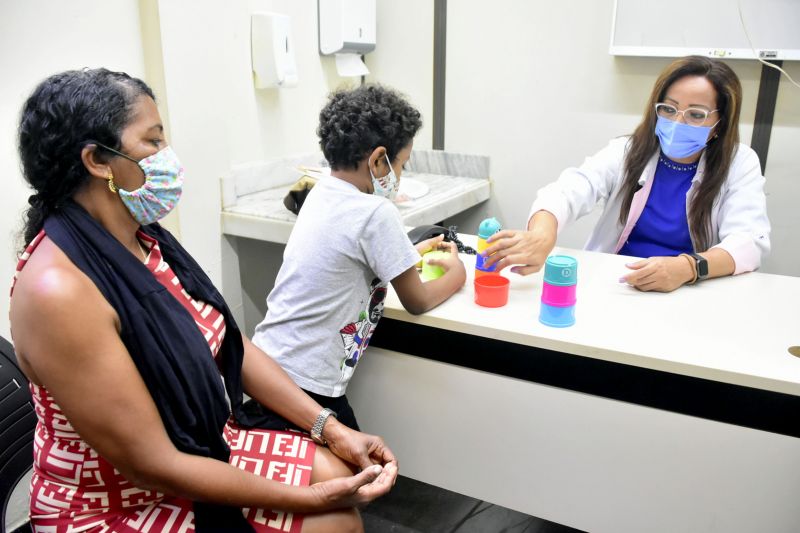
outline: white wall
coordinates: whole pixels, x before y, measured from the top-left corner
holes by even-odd
[[[315,129],[319,110],[329,91],[347,81],[336,75],[332,58],[319,56],[317,41],[317,2],[312,0],[298,2],[287,0],[237,0],[224,3],[212,0],[159,0],[158,16],[160,21],[166,93],[172,131],[171,141],[187,169],[186,193],[180,205],[181,235],[184,243],[217,283],[221,280],[220,227],[218,212],[220,204],[219,178],[235,164],[318,149]],[[290,15],[299,79],[298,87],[285,89],[254,89],[250,60],[250,13],[258,11],[270,11]]]
[[[0,91],[0,169],[8,185],[0,200],[4,252],[0,257],[0,278],[11,279],[15,263],[13,239],[29,194],[19,173],[14,137],[21,103],[39,79],[62,69],[102,65],[145,78],[155,88],[171,141],[187,169],[186,193],[170,226],[218,284],[238,284],[238,279],[223,279],[223,250],[239,254],[245,287],[243,300],[230,303],[249,312],[249,326],[263,310],[265,297],[280,263],[283,248],[245,240],[220,238],[219,179],[232,165],[259,159],[317,150],[317,115],[330,89],[360,81],[338,77],[332,59],[317,54],[317,0],[119,0],[114,2],[19,0],[0,2],[0,71],[6,73]],[[486,214],[497,216],[509,227],[522,227],[536,189],[605,144],[610,137],[632,131],[655,77],[669,60],[611,57],[606,53],[613,1],[573,0],[568,5],[511,0],[490,11],[478,0],[448,2],[446,150],[491,155],[494,199],[455,219],[463,231],[471,233]],[[431,147],[433,68],[433,3],[429,0],[378,0],[378,46],[365,60],[372,73],[366,78],[398,88],[422,111],[424,123],[415,146]],[[782,80],[767,170],[774,252],[765,265],[767,271],[800,275],[799,211],[794,206],[800,194],[792,155],[800,143],[800,91]],[[273,11],[291,15],[300,83],[295,89],[257,90],[252,85],[249,54],[249,14],[254,11]],[[746,60],[731,62],[746,90],[741,137],[749,142],[761,67]],[[562,243],[579,247],[590,229],[592,216],[564,233]],[[793,62],[786,69],[800,79],[800,64]],[[8,336],[7,320],[0,321],[0,334]]]
[[[519,0],[503,2],[502,8],[487,10],[481,0],[462,0],[448,3],[445,150],[490,155],[494,182],[493,199],[452,220],[465,232],[474,232],[484,216],[497,216],[507,228],[523,228],[537,189],[556,178],[564,168],[581,164],[584,158],[600,149],[613,137],[629,133],[636,127],[656,76],[671,60],[659,58],[615,58],[608,54],[613,1],[575,0],[565,3]],[[800,197],[796,162],[790,160],[800,145],[800,89],[782,80],[766,171],[769,214],[773,224],[773,253],[764,264],[763,271],[800,276],[800,213],[795,207]],[[761,68],[755,61],[729,61],[743,83],[744,98],[741,122],[741,140],[750,143]],[[590,216],[564,231],[559,243],[581,248],[597,216]],[[787,69],[795,79],[800,78],[800,62],[788,62]]]
[[[90,0],[73,0],[69,2],[56,2],[44,0],[6,0],[0,3],[0,71],[2,75],[0,86],[0,176],[4,177],[0,198],[0,286],[10,286],[16,264],[17,234],[21,228],[21,217],[31,193],[22,177],[16,146],[16,135],[21,107],[37,83],[51,74],[65,70],[87,67],[104,67],[127,72],[134,76],[143,77],[145,73],[141,39],[138,4],[137,0],[117,0],[113,2],[98,2]],[[10,339],[8,319],[8,298],[3,296],[0,300],[0,335]]]
[[[379,83],[398,89],[422,113],[423,125],[413,144],[416,149],[430,149],[432,145],[433,95],[433,10],[434,2],[430,0],[377,0],[377,41],[376,50],[366,55],[365,62],[371,71],[366,81]]]
[[[362,428],[382,436],[399,458],[402,475],[591,533],[717,533],[796,532],[800,526],[795,497],[800,487],[800,439],[505,377],[373,347],[359,365],[358,376],[346,391]]]
[[[222,3],[212,0],[159,0],[157,16],[160,22],[166,98],[171,128],[171,141],[187,170],[186,190],[179,207],[181,240],[216,283],[220,284],[231,308],[244,320],[245,332],[250,333],[265,311],[265,300],[280,266],[284,246],[244,239],[220,238],[219,203],[219,178],[234,165],[250,161],[318,150],[316,131],[319,112],[332,88],[360,84],[359,78],[339,78],[332,58],[318,55],[317,0],[239,0]],[[425,125],[415,145],[423,149],[431,147],[430,115],[432,104],[432,3],[424,0],[403,3],[378,0],[377,47],[365,60],[372,72],[368,80],[389,84],[405,94],[422,112]],[[254,89],[250,64],[250,12],[271,11],[290,15],[299,79],[296,88],[274,90]],[[225,289],[240,282],[232,273],[241,270],[242,293]],[[239,266],[231,258],[238,257]]]
[[[335,73],[331,58],[321,58],[317,52],[316,1],[238,0],[223,3],[212,0],[159,0],[158,5],[166,95],[171,127],[171,141],[187,170],[186,189],[179,208],[182,242],[230,299],[229,304],[239,316],[243,305],[249,308],[255,305],[246,294],[244,305],[238,290],[225,290],[238,285],[238,240],[220,237],[220,178],[236,164],[299,152],[309,152],[317,149],[315,130],[317,113],[328,91],[343,82]],[[250,58],[250,14],[257,11],[271,11],[290,15],[300,82],[296,88],[267,90],[253,88]],[[280,251],[244,263],[256,263],[253,279],[274,278],[280,259]],[[252,295],[253,301],[264,300],[265,294]]]
[[[800,167],[797,160],[798,151],[800,147],[800,88],[792,85],[782,75],[779,89],[765,175],[767,180],[768,210],[772,227],[771,241],[772,253],[765,263],[763,271],[800,276],[800,194]],[[800,84],[800,61],[784,63],[784,69]]]

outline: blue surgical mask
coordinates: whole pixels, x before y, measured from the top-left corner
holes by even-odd
[[[672,159],[680,159],[688,157],[696,153],[705,148],[711,130],[714,126],[691,126],[687,124],[667,119],[659,116],[655,128],[655,133],[659,139],[662,152],[668,157]]]
[[[369,168],[369,170],[374,190],[372,194],[392,200],[396,197],[398,186],[398,180],[387,154],[385,156],[389,169],[389,173],[385,176],[377,179]]]

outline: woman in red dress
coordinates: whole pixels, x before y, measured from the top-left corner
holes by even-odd
[[[183,169],[166,141],[152,91],[141,80],[103,69],[64,72],[47,78],[34,91],[23,108],[18,141],[25,178],[35,190],[26,218],[25,239],[29,245],[21,257],[12,293],[10,314],[12,334],[21,367],[29,379],[38,417],[31,491],[31,522],[35,531],[358,531],[363,528],[356,507],[389,492],[397,476],[397,461],[380,438],[348,429],[301,391],[273,361],[241,335],[224,301],[200,268],[170,234],[155,222],[175,207],[181,192]],[[242,392],[312,434],[275,431],[264,427],[242,410]]]

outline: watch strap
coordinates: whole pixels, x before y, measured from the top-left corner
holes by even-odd
[[[708,263],[707,259],[699,254],[695,253],[691,253],[692,258],[695,260],[696,266],[696,281],[703,280],[707,278],[709,274]]]
[[[310,436],[314,442],[320,445],[326,445],[327,441],[323,438],[322,433],[325,424],[329,416],[337,417],[337,414],[332,410],[324,407],[317,417],[310,431]]]

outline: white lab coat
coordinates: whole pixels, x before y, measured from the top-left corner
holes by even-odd
[[[540,189],[530,211],[529,219],[539,210],[549,211],[557,218],[559,231],[569,223],[591,212],[599,202],[604,202],[602,215],[585,245],[585,249],[616,254],[626,241],[645,205],[651,188],[659,154],[655,153],[646,166],[639,180],[642,187],[634,196],[627,222],[623,225],[618,222],[622,198],[618,195],[624,176],[624,160],[629,137],[614,138],[604,149],[587,158],[581,167],[565,169],[556,181]],[[711,218],[713,247],[723,248],[731,255],[735,263],[735,274],[756,270],[770,250],[770,226],[766,211],[766,200],[763,188],[765,180],[761,173],[758,157],[750,147],[740,143],[728,174],[713,205]],[[701,158],[687,196],[687,207],[704,174],[705,153]]]

